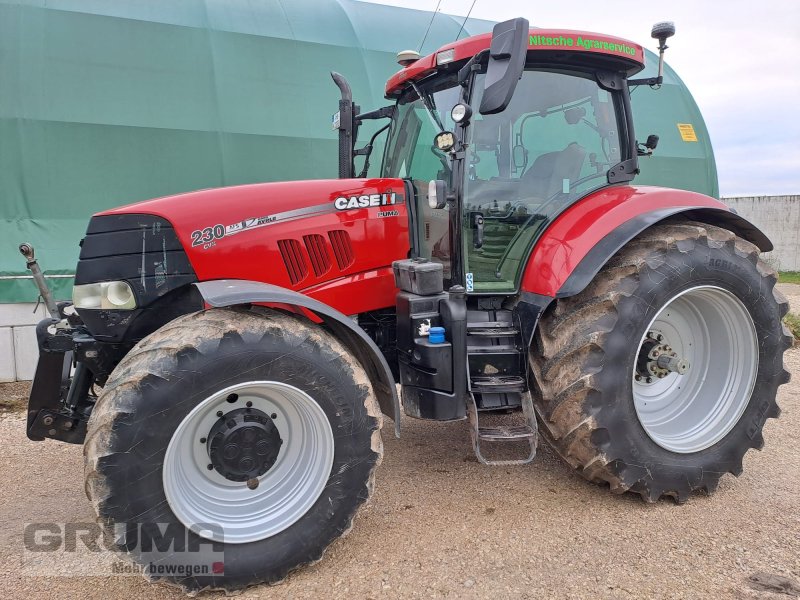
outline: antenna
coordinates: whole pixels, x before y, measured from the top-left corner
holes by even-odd
[[[477,0],[473,0],[469,10],[461,25],[461,26],[455,39],[457,41],[464,27],[466,22],[468,19]]]
[[[432,23],[435,17],[439,10],[441,4],[441,0],[438,0],[436,7],[433,13],[427,29],[422,40],[419,47],[418,52],[421,52],[423,45],[427,38],[429,32],[431,28]]]

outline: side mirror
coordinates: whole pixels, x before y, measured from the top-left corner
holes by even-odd
[[[654,134],[650,134],[644,144],[637,143],[637,156],[651,156],[656,148],[658,144],[659,140],[659,136]]]
[[[522,75],[528,48],[529,24],[523,17],[496,24],[493,30],[483,96],[479,110],[481,114],[493,114],[503,111],[508,105],[512,97],[518,81]]]

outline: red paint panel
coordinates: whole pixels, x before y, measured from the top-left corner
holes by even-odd
[[[622,38],[577,30],[530,29],[528,51],[555,50],[566,52],[601,54],[627,61],[638,70],[644,66],[644,50],[642,46]],[[385,93],[388,98],[398,94],[406,82],[419,80],[433,71],[436,67],[436,56],[439,52],[454,49],[454,62],[470,58],[476,54],[490,47],[492,35],[488,33],[470,37],[443,46],[433,53],[421,58],[392,76],[386,84]],[[578,45],[578,38],[583,42],[590,40],[599,44]],[[571,39],[573,45],[567,45]]]
[[[390,266],[375,270],[351,275],[304,290],[304,294],[350,315],[395,305],[395,297],[398,291],[395,286],[393,271]]]
[[[134,213],[161,216],[172,224],[200,281],[219,279],[243,279],[270,283],[314,296],[346,314],[393,306],[395,292],[391,268],[392,261],[407,258],[410,247],[408,213],[403,182],[399,179],[339,179],[256,184],[199,191],[139,203],[101,213],[106,214]],[[380,197],[380,202],[388,201],[393,193],[397,204],[372,206],[338,210],[334,204],[337,198]]]
[[[725,204],[713,198],[694,192],[664,188],[648,187],[617,186],[604,189],[585,197],[561,214],[548,228],[535,246],[524,271],[521,284],[521,290],[553,297],[587,253],[604,237],[623,223],[639,215],[661,209],[677,207],[713,208],[729,210]]]

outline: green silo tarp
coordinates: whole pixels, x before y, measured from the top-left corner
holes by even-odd
[[[37,292],[15,247],[24,240],[32,243],[59,300],[68,298],[80,240],[90,215],[105,208],[189,190],[262,181],[335,177],[337,140],[329,119],[337,107],[338,91],[328,75],[332,69],[343,73],[352,85],[355,99],[365,110],[382,106],[385,80],[397,70],[396,51],[418,46],[432,13],[346,0],[60,0],[55,7],[42,0],[0,0],[0,287],[0,302],[36,301]],[[643,112],[640,131],[661,133],[659,156],[644,166],[643,181],[716,193],[716,177],[704,125],[690,96],[671,72],[671,78],[658,95],[646,88],[633,94],[635,102],[654,107]],[[455,38],[462,19],[437,14],[422,53],[426,53]],[[701,142],[692,147],[663,133],[665,114],[681,123],[691,117]],[[491,22],[469,19],[461,36],[491,31]],[[380,162],[375,159],[370,173],[376,173]]]

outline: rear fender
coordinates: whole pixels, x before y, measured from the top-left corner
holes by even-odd
[[[687,219],[724,227],[758,246],[761,251],[772,251],[773,245],[764,233],[747,220],[731,211],[728,206],[716,199],[694,192],[673,189],[650,187],[615,186],[597,192],[582,199],[563,212],[546,230],[536,244],[526,265],[521,282],[521,291],[553,298],[573,296],[583,290],[611,257],[628,242],[649,227],[669,217],[680,215]]]
[[[373,385],[382,412],[394,420],[396,437],[400,436],[400,407],[395,383],[389,366],[376,344],[353,320],[330,306],[302,294],[275,285],[245,280],[215,280],[192,284],[197,288],[206,304],[213,307],[223,307],[254,303],[280,304],[307,310],[320,319],[348,349],[352,351],[356,358],[365,369]]]

